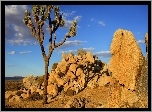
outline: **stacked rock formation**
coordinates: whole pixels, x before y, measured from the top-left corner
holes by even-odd
[[[138,91],[140,87],[138,86],[140,85],[139,83],[141,80],[141,74],[144,62],[144,58],[140,49],[132,33],[129,31],[121,29],[118,29],[114,34],[114,36],[111,45],[111,52],[112,56],[110,60],[110,62],[109,69],[112,74],[112,77],[116,78],[117,82],[111,88],[111,94],[109,97],[108,101],[110,101],[106,107],[118,107],[118,108],[122,107],[126,108],[127,107],[142,107],[140,106],[135,106],[139,100],[139,96],[137,93],[137,89]],[[145,86],[148,86],[148,82],[144,85],[142,84],[142,89]],[[147,81],[147,79],[144,80]]]
[[[138,74],[140,74],[142,65],[144,59],[141,51],[133,35],[130,31],[122,30],[123,29],[118,29],[114,34],[114,35],[110,49],[111,51],[112,56],[110,60],[110,63],[109,70],[112,71],[112,76],[116,78],[119,82],[120,84],[124,84],[126,88],[130,89],[131,90],[135,90],[135,79]]]

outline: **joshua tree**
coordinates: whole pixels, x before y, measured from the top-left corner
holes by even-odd
[[[47,102],[47,95],[48,77],[48,72],[49,60],[55,48],[56,48],[62,45],[68,38],[73,37],[76,35],[76,28],[77,24],[76,20],[74,20],[70,29],[68,33],[67,32],[64,38],[61,42],[57,43],[56,42],[56,37],[55,33],[59,27],[63,27],[64,25],[64,21],[61,14],[60,13],[60,8],[58,6],[50,5],[33,5],[32,8],[32,13],[34,17],[34,21],[35,21],[37,27],[35,27],[31,19],[31,15],[29,10],[26,10],[25,12],[25,16],[23,21],[27,27],[29,27],[30,30],[32,35],[38,42],[40,46],[42,53],[43,59],[44,57],[45,68],[44,85],[44,91],[43,104],[46,104]],[[46,20],[50,21],[49,22],[49,33],[50,31],[49,46],[48,55],[46,55],[43,44],[44,38],[44,30],[43,32],[42,28]],[[53,12],[54,14],[54,19],[51,18],[51,13]],[[52,37],[53,35],[54,33],[54,38]]]

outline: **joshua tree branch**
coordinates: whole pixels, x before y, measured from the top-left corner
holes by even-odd
[[[54,46],[55,48],[56,36],[56,35],[54,35]]]
[[[67,36],[65,37],[64,38],[62,41],[55,45],[55,49],[56,48],[60,46],[67,40]]]

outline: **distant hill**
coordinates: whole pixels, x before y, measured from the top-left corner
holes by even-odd
[[[5,77],[5,81],[8,80],[15,80],[13,81],[20,80],[21,80],[25,77]]]

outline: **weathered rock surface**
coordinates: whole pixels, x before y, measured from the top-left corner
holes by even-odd
[[[125,88],[123,88],[121,92],[121,102],[128,103],[129,106],[132,107],[133,107],[133,104],[138,101],[138,97],[135,91],[132,91]]]
[[[78,66],[77,64],[71,64],[69,68],[69,70],[75,74],[76,71]]]
[[[58,88],[56,84],[51,84],[47,86],[47,93],[53,97],[55,97],[58,93]]]
[[[108,75],[104,73],[105,74],[101,74],[103,75],[99,77],[101,78],[98,79],[98,85],[101,86],[105,86],[107,84],[113,85],[115,81],[115,79],[110,76],[106,76]]]
[[[118,29],[114,34],[113,40],[112,41],[110,49],[112,56],[110,60],[109,70],[112,72],[112,76],[116,78],[119,82],[120,84],[124,84],[128,89],[135,90],[135,85],[136,81],[135,79],[138,74],[140,74],[142,65],[143,63],[143,56],[141,51],[135,39],[133,34],[129,31],[120,29]]]
[[[64,108],[85,108],[85,98],[72,98],[72,99],[68,101]]]
[[[10,102],[19,101],[17,102],[22,101],[22,97],[17,95],[14,95],[10,100],[9,98],[9,102]]]
[[[141,74],[136,77],[137,82],[136,83],[136,89],[137,87],[136,91],[139,99],[138,103],[139,105],[139,107],[148,108],[148,51],[147,49],[147,54],[142,67]],[[146,34],[145,37],[145,42],[148,50],[148,34]]]

